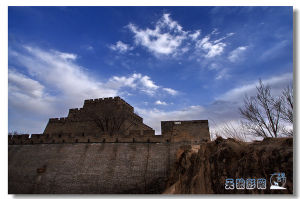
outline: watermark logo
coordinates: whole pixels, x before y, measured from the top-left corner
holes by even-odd
[[[257,189],[266,189],[266,183],[267,185],[266,180],[267,179],[262,178],[258,178],[260,179],[257,179]]]
[[[273,173],[275,174],[271,174],[270,181],[270,185],[271,185],[270,189],[287,189],[283,186],[285,186],[286,180],[285,173]]]
[[[235,180],[231,178],[225,180],[225,188],[226,190],[239,189],[239,190],[244,189],[252,190],[257,188],[258,189],[266,189],[266,179],[262,178],[257,179],[251,178],[247,179],[239,178]]]
[[[256,187],[256,179],[246,179],[246,189],[255,189]]]
[[[238,178],[240,179],[236,179],[236,189],[245,189],[245,180],[242,178]]]
[[[229,178],[231,179],[226,179],[225,184],[225,189],[227,190],[231,190],[235,188],[234,179]]]
[[[231,190],[235,189],[240,190],[244,189],[251,190],[258,189],[263,190],[267,188],[267,180],[264,178],[246,178],[248,179],[240,178],[235,179],[231,178],[227,178],[229,179],[225,179],[225,189],[227,190]],[[270,181],[270,189],[287,189],[284,187],[286,183],[286,178],[285,173],[279,172],[280,173],[275,173],[271,174]]]

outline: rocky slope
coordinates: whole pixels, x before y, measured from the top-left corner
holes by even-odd
[[[269,138],[262,141],[257,141],[249,143],[241,142],[231,139],[223,139],[219,137],[215,141],[207,142],[203,144],[183,147],[177,153],[177,160],[171,171],[167,185],[167,189],[163,192],[166,194],[223,194],[248,193],[266,193],[293,194],[293,138]],[[225,181],[229,178],[234,179],[234,183],[238,179],[243,178],[246,182],[246,179],[256,179],[266,179],[266,189],[258,189],[256,184],[254,189],[230,189],[225,189]],[[270,179],[271,175],[278,172],[284,172],[286,177],[286,182],[284,186],[287,189],[281,190],[270,189]]]

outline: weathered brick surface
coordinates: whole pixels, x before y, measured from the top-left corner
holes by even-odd
[[[24,145],[9,145],[8,156],[8,190],[10,194],[43,193],[92,193],[96,194],[105,193],[161,193],[165,187],[166,181],[170,167],[175,162],[175,151],[182,144],[178,143],[97,143],[75,143],[71,144],[46,144]]]

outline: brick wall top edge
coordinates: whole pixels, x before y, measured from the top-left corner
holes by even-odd
[[[103,139],[108,139],[105,141],[110,142],[120,143],[125,142],[123,143],[132,142],[142,142],[140,143],[147,142],[159,142],[163,143],[166,142],[165,137],[161,135],[143,136],[129,136],[125,137],[121,136],[114,135],[116,136],[98,136],[100,137],[94,136],[68,136],[64,135],[59,137],[57,136],[49,136],[41,134],[32,134],[30,138],[29,139],[28,134],[22,134],[24,135],[20,135],[8,136],[9,140],[9,144],[20,144],[41,143],[54,143],[51,141],[55,140],[55,143],[73,143],[82,142],[86,143],[93,142],[103,142]],[[172,139],[167,141],[171,141],[172,143]]]
[[[161,123],[171,123],[176,122],[191,123],[208,123],[208,120],[173,120],[169,121],[161,121]]]

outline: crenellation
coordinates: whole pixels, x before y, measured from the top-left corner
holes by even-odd
[[[62,117],[60,118],[59,119],[60,122],[65,122],[66,121],[66,117]]]
[[[32,134],[30,138],[26,135],[16,136],[9,136],[8,142],[10,145],[15,144],[53,144],[76,143],[104,143],[102,142],[111,143],[143,143],[152,142],[150,143],[157,142],[155,143],[165,142],[166,138],[160,135],[149,134],[149,133],[143,135],[138,131],[134,131],[129,135],[117,135],[101,134],[103,135],[95,134],[84,134],[80,136],[71,134],[63,133],[59,133],[50,135],[38,134]]]
[[[59,118],[51,118],[50,117],[49,122],[59,122]]]

